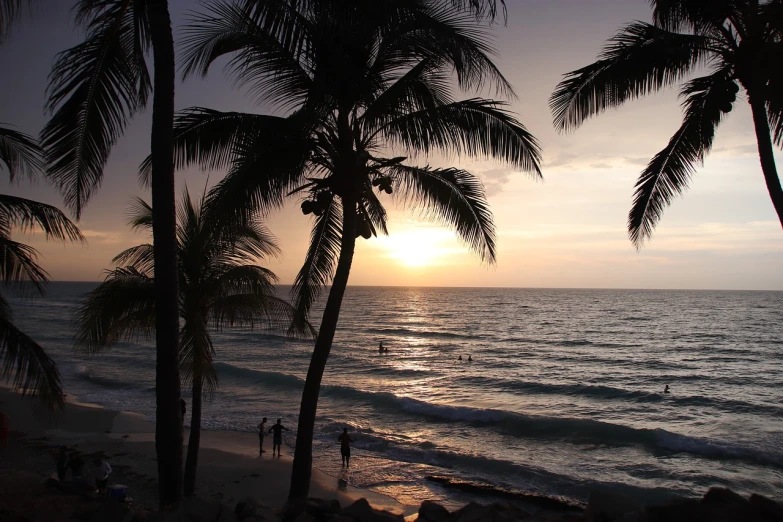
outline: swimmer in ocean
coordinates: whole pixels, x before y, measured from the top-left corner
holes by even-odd
[[[669,389],[669,385],[665,385],[664,393],[670,393]]]

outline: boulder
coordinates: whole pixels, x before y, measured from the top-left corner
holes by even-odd
[[[301,513],[294,519],[294,522],[316,522],[316,518],[312,515],[306,511]]]
[[[215,500],[202,498],[197,496],[185,498],[180,504],[176,512],[176,517],[173,519],[182,522],[216,522],[220,516],[222,510],[222,506],[220,502]]]
[[[783,505],[773,500],[761,495],[756,494],[752,494],[749,499],[749,502],[756,512],[766,515],[771,520],[783,522]]]
[[[260,515],[260,511],[268,509],[257,497],[249,496],[237,503],[234,509],[234,513],[236,520],[243,521],[248,518]]]
[[[634,500],[623,495],[611,492],[601,491],[590,492],[587,506],[585,509],[584,516],[588,522],[601,522],[618,520],[627,514],[643,511],[643,507]]]
[[[708,490],[700,502],[704,505],[716,505],[727,506],[731,505],[739,507],[746,507],[749,503],[747,499],[727,488],[713,487]]]
[[[361,498],[341,511],[340,515],[344,517],[349,517],[359,522],[404,522],[404,518],[400,515],[396,515],[392,513],[382,510],[377,510],[371,507],[367,499]]]
[[[330,499],[308,498],[308,499],[305,505],[305,512],[311,516],[312,516],[315,521],[321,522],[332,519],[340,512],[341,508],[339,501],[335,499]]]
[[[510,503],[496,503],[489,505],[483,505],[472,502],[453,513],[449,520],[456,522],[513,522],[528,519],[532,516],[528,512]]]
[[[441,522],[447,519],[450,515],[449,511],[444,507],[432,501],[426,500],[421,504],[418,513],[418,520],[426,522]]]

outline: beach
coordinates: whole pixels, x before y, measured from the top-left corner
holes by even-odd
[[[64,410],[56,415],[35,411],[36,403],[6,388],[0,388],[0,410],[10,417],[10,442],[0,459],[0,472],[5,483],[15,483],[20,473],[25,479],[36,478],[42,482],[55,473],[55,447],[62,445],[89,456],[103,455],[113,468],[109,483],[128,486],[127,492],[135,504],[157,509],[157,473],[154,440],[154,425],[137,414],[106,409],[95,405],[77,403],[74,397],[69,397]],[[196,493],[203,498],[211,498],[232,506],[249,496],[255,497],[272,511],[280,510],[287,497],[292,462],[290,456],[270,458],[271,446],[263,456],[258,456],[258,440],[255,434],[223,431],[206,431],[202,433]],[[311,496],[326,499],[336,499],[345,506],[359,498],[367,498],[374,507],[409,516],[415,510],[401,505],[393,499],[373,492],[339,484],[337,479],[313,469]],[[271,445],[271,437],[267,437],[264,445]],[[183,449],[183,460],[187,448],[186,444]],[[189,439],[185,430],[185,443]]]

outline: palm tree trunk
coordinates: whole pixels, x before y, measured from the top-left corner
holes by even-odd
[[[191,419],[190,433],[184,475],[184,494],[186,497],[195,495],[195,482],[197,470],[200,441],[200,433],[202,410],[202,379],[194,373],[192,392]]]
[[[753,95],[749,95],[758,146],[760,161],[767,188],[774,207],[777,213],[781,226],[783,226],[783,192],[776,168],[769,126],[764,102]]]
[[[353,196],[343,198],[343,215],[341,248],[337,267],[323,315],[318,337],[313,352],[302,395],[289,495],[289,502],[295,503],[306,499],[309,493],[312,465],[312,444],[317,406],[322,378],[331,348],[339,317],[341,305],[348,280],[356,242],[356,201]]]
[[[174,84],[175,77],[174,50],[170,16],[166,0],[147,0],[154,61],[154,89],[151,143],[151,157],[152,173],[151,180],[156,300],[156,402],[156,446],[159,481],[159,502],[161,507],[180,502],[182,493],[182,417],[180,411],[180,382],[178,352],[179,317],[178,308],[175,201],[173,146]]]

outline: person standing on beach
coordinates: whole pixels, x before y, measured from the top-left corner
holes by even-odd
[[[263,444],[265,429],[266,429],[265,425],[267,421],[267,417],[263,417],[262,422],[256,427],[259,431],[259,454],[261,454],[265,452],[263,449]]]
[[[349,467],[350,463],[350,456],[351,450],[350,443],[355,441],[348,433],[348,429],[345,427],[343,432],[338,438],[338,440],[341,444],[341,448],[342,466]]]
[[[0,411],[0,449],[5,449],[7,445],[8,436],[9,432],[10,418],[4,413]]]
[[[277,423],[270,428],[268,432],[274,432],[273,437],[273,457],[275,454],[275,448],[277,448],[277,454],[279,458],[281,456],[282,436],[282,430],[289,431],[288,428],[284,427],[281,423],[281,419],[277,419]]]

